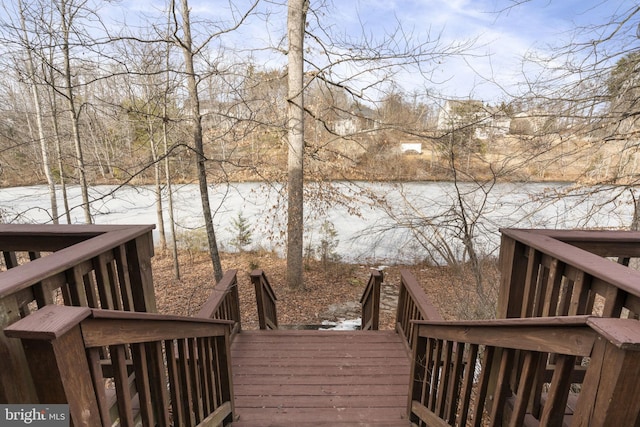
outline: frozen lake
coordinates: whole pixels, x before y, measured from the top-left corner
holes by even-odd
[[[425,258],[426,245],[439,239],[461,253],[460,229],[473,226],[476,244],[486,253],[496,253],[499,242],[499,228],[511,227],[530,228],[617,228],[629,226],[633,212],[631,193],[614,187],[596,192],[591,189],[572,190],[568,184],[541,183],[537,184],[507,183],[484,189],[472,184],[459,184],[459,192],[452,182],[432,183],[349,183],[309,184],[305,191],[306,247],[316,247],[322,238],[321,226],[326,220],[335,228],[336,253],[345,261],[388,263],[412,262]],[[232,250],[233,222],[241,214],[250,224],[254,248],[273,249],[282,253],[286,228],[286,199],[281,186],[258,183],[238,183],[209,187],[218,243],[223,250]],[[153,188],[148,186],[127,187],[95,186],[90,189],[91,206],[96,224],[155,224],[157,220]],[[50,223],[49,195],[45,186],[0,188],[0,212],[3,222]],[[198,185],[173,186],[176,225],[179,233],[203,229]],[[79,189],[72,186],[69,190],[73,223],[83,223]],[[169,220],[165,199],[165,222]]]

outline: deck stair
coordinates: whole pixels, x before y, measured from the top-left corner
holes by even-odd
[[[217,284],[199,312],[192,318],[157,314],[150,263],[153,250],[150,226],[0,226],[0,271],[0,306],[0,403],[67,403],[73,426],[230,426],[466,426],[640,426],[640,290],[640,271],[628,267],[640,254],[640,232],[529,230],[503,230],[500,260],[501,280],[496,320],[443,321],[410,271],[401,270],[395,331],[378,331],[381,272],[373,272],[362,296],[362,331],[283,330],[278,326],[275,294],[262,270],[253,271],[260,331],[242,330],[236,270],[229,270]]]
[[[312,330],[277,330],[273,331],[244,331],[236,337],[231,349],[236,415],[237,419],[232,426],[336,426],[371,425],[395,427],[410,425],[407,416],[407,385],[409,381],[410,361],[401,338],[393,331],[334,331]]]

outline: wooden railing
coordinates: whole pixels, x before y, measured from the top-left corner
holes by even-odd
[[[50,305],[4,329],[8,336],[21,339],[26,352],[33,378],[38,386],[37,391],[40,402],[68,404],[73,426],[134,426],[139,421],[146,426],[196,425],[209,426],[232,422],[234,409],[231,375],[229,325],[227,321],[105,310]]]
[[[640,314],[640,272],[626,266],[631,258],[640,257],[640,232],[616,231],[568,231],[503,229],[500,259],[502,275],[497,317],[503,318],[595,314],[604,317],[634,317]],[[616,262],[606,258],[615,258]]]
[[[153,254],[152,225],[113,226],[27,225],[0,225],[0,247],[8,270],[0,272],[0,330],[49,304],[59,304],[116,310],[156,312],[156,308],[151,269],[151,258]],[[0,403],[36,403],[35,391],[20,343],[0,335]],[[31,255],[21,257],[20,251]]]
[[[230,321],[231,329],[231,341],[241,330],[241,323],[237,277],[237,270],[228,270],[221,279],[215,286],[210,296],[196,316],[199,318],[225,320]]]
[[[537,425],[544,426],[561,426],[570,394],[580,389],[571,387],[573,372],[581,366],[587,366],[586,375],[573,413],[571,426],[634,426],[640,410],[640,402],[637,398],[640,387],[637,376],[640,372],[640,322],[628,319],[617,319],[582,316],[561,317],[454,322],[417,322],[417,338],[413,356],[409,405],[410,420],[420,426],[474,425],[509,426]],[[555,360],[551,379],[545,380],[545,362],[549,357]],[[491,380],[496,391],[491,400],[487,392]]]
[[[437,310],[428,299],[424,291],[409,270],[401,270],[401,277],[398,302],[396,320],[396,332],[404,337],[404,341],[407,346],[407,350],[411,352],[415,338],[415,330],[413,321],[428,320],[442,320],[441,316]]]
[[[259,329],[278,329],[278,324],[276,306],[276,296],[263,270],[257,269],[252,271],[250,275],[255,289],[257,307],[259,324]]]
[[[380,310],[380,300],[381,284],[383,280],[383,273],[378,270],[372,270],[371,274],[360,301],[362,307],[361,322],[361,330],[379,330]]]

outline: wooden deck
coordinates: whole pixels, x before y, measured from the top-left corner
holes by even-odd
[[[632,259],[640,259],[640,232],[528,230],[502,230],[500,295],[495,320],[443,321],[410,271],[401,270],[395,331],[307,331],[275,330],[241,331],[237,270],[227,271],[195,317],[157,315],[151,268],[153,226],[0,226],[0,403],[68,403],[72,425],[81,426],[170,426],[408,426],[410,421],[421,427],[487,422],[493,426],[558,426],[567,420],[567,403],[572,413],[571,426],[640,426],[640,296],[640,271],[629,267]],[[252,271],[260,328],[277,329],[276,297],[263,271]],[[361,299],[363,328],[375,330],[381,275],[372,274]]]
[[[237,421],[232,426],[334,426],[361,425],[408,426],[407,411],[407,393],[409,384],[410,362],[401,337],[393,331],[368,331],[262,330],[258,331],[243,331],[237,335],[232,345],[233,380]]]

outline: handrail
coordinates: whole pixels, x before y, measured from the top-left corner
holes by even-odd
[[[580,248],[603,257],[615,256],[636,257],[640,257],[640,231],[620,230],[565,230],[543,229],[502,229],[501,231],[509,235],[512,230],[546,236]]]
[[[101,254],[108,248],[116,248],[143,235],[148,234],[155,226],[134,226],[130,228],[123,228],[107,233],[103,233],[74,245],[59,250],[45,257],[34,260],[30,262],[8,270],[0,274],[0,298],[19,291],[35,284],[41,280],[59,274],[71,267],[90,260]]]
[[[81,226],[33,225],[1,225],[0,230],[0,248],[6,257],[16,258],[14,250],[28,250],[33,260],[18,266],[11,262],[13,268],[0,272],[0,330],[48,304],[60,304],[119,310],[156,312],[156,307],[151,268],[151,259],[153,255],[152,225],[110,226],[85,225]],[[3,359],[3,367],[0,371],[0,403],[35,401],[35,391],[31,382],[23,351],[20,345],[0,334],[0,353]],[[37,252],[60,249],[43,257],[37,257]],[[37,237],[40,232],[44,235],[42,242]]]
[[[126,229],[130,231],[138,230],[139,234],[143,234],[152,229],[154,225],[124,225],[114,224],[104,225],[92,224],[88,225],[82,224],[0,224],[0,250],[5,251],[35,251],[54,252],[105,233]]]
[[[26,353],[41,403],[69,403],[69,410],[74,426],[107,427],[116,424],[133,426],[138,416],[143,425],[215,425],[232,422],[234,408],[231,375],[229,321],[190,318],[149,313],[134,313],[50,305],[4,329],[7,336],[21,339],[24,347],[30,349]],[[115,404],[110,404],[113,393],[106,385],[111,383],[115,386]],[[135,400],[139,402],[139,414],[131,403]]]
[[[432,425],[466,425],[468,420],[473,420],[474,425],[480,425],[486,406],[492,425],[521,426],[525,416],[537,418],[541,426],[562,424],[571,384],[577,370],[587,366],[582,387],[573,416],[573,425],[603,426],[608,425],[633,425],[640,412],[640,405],[633,396],[640,388],[633,373],[640,371],[640,322],[628,319],[616,319],[585,316],[562,316],[556,317],[456,322],[416,322],[417,337],[414,349],[409,404],[410,421]],[[555,361],[550,381],[544,380],[545,360]],[[489,398],[489,387],[494,389],[493,397]],[[506,413],[511,418],[502,420]]]
[[[498,306],[498,317],[504,318],[565,315],[596,314],[606,317],[620,317],[624,307],[634,313],[640,313],[640,272],[605,258],[603,256],[618,256],[621,262],[628,262],[629,257],[640,255],[640,233],[600,231],[585,232],[502,229],[501,266],[502,278]],[[595,293],[602,297],[604,304],[600,312],[594,312]]]
[[[259,327],[261,330],[268,329],[278,329],[278,324],[276,306],[277,299],[275,293],[272,288],[264,271],[259,269],[255,269],[250,274],[255,290],[258,315]]]
[[[237,270],[229,270],[224,275],[221,280],[217,283],[208,299],[197,314],[195,318],[204,319],[212,319],[227,320],[231,322],[231,341],[241,330],[241,325],[240,306],[237,279]]]
[[[372,270],[368,281],[360,301],[362,307],[361,322],[361,330],[379,330],[380,306],[380,300],[381,284],[383,281],[383,273],[379,270]]]
[[[424,291],[413,275],[409,270],[404,269],[400,271],[401,277],[396,319],[396,332],[404,337],[404,341],[408,352],[410,352],[415,338],[414,326],[411,321],[428,320],[442,320],[442,317],[429,300]]]

